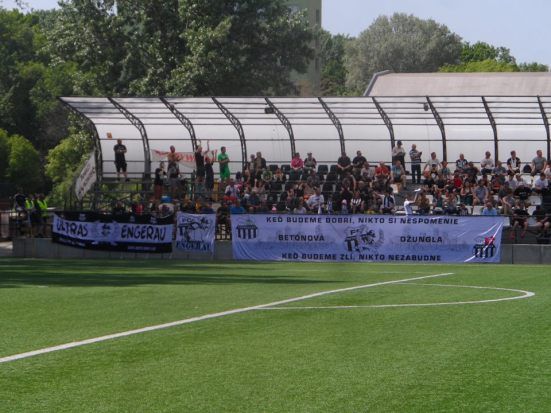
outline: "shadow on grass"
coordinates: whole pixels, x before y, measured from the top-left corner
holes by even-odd
[[[106,287],[150,285],[249,284],[286,284],[290,285],[335,283],[335,280],[320,280],[304,278],[293,274],[289,268],[289,275],[273,274],[275,270],[266,264],[241,264],[229,263],[225,264],[209,263],[150,261],[133,262],[119,261],[87,261],[15,260],[8,262],[3,259],[0,263],[0,288],[16,288],[28,286]],[[280,268],[276,270],[280,273],[286,269]],[[245,273],[254,273],[249,275]]]

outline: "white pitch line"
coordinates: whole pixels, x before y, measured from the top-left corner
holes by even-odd
[[[452,273],[444,273],[440,274],[416,277],[412,278],[381,282],[339,289],[320,292],[270,303],[254,306],[235,309],[171,322],[107,335],[68,343],[4,357],[0,358],[0,364],[44,354],[73,348],[129,336],[154,331],[178,326],[195,322],[218,318],[230,315],[247,312],[309,299],[331,294],[385,285],[445,276],[454,274]]]
[[[404,283],[397,283],[395,284],[410,285],[433,286],[448,287],[452,287],[493,290],[513,292],[521,293],[523,295],[494,299],[465,301],[431,303],[415,303],[393,304],[369,305],[357,305],[335,306],[312,306],[290,307],[266,307],[261,310],[302,310],[307,309],[311,310],[332,309],[346,309],[369,308],[385,308],[408,307],[442,306],[451,305],[481,304],[486,303],[491,303],[529,298],[535,295],[535,293],[530,291],[495,287],[473,286],[446,284],[423,284],[402,282]]]

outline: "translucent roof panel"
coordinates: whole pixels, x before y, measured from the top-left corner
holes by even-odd
[[[145,164],[150,155],[147,148],[165,151],[173,144],[178,151],[191,152],[197,143],[218,150],[225,145],[230,158],[230,168],[232,172],[240,171],[250,155],[260,151],[269,164],[290,164],[293,148],[303,156],[312,151],[319,163],[332,164],[336,162],[343,147],[352,158],[359,149],[370,162],[390,161],[392,144],[401,139],[407,152],[414,142],[422,152],[425,161],[434,150],[440,159],[455,161],[460,153],[478,163],[487,149],[504,162],[514,148],[522,160],[531,160],[539,148],[549,157],[550,148],[548,123],[551,112],[551,96],[546,96],[366,96],[360,97],[268,97],[199,97],[143,98],[69,97],[60,99],[71,109],[90,121],[98,135],[104,176],[111,177],[115,175],[113,147],[119,137],[128,148],[127,157],[129,174],[139,176],[154,166]]]

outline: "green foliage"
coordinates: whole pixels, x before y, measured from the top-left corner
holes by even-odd
[[[66,204],[70,197],[70,193],[74,180],[80,171],[83,164],[87,158],[93,147],[93,142],[91,137],[85,132],[72,132],[68,137],[64,139],[54,148],[49,151],[46,162],[45,171],[46,176],[53,182],[54,187],[48,199],[51,204],[60,206]]]
[[[5,178],[9,160],[9,152],[8,137],[8,133],[4,130],[0,128],[0,181],[4,182]]]
[[[518,66],[513,63],[499,62],[496,60],[490,59],[480,61],[472,61],[464,63],[457,65],[446,65],[441,67],[439,71],[444,72],[518,72]]]
[[[548,72],[549,70],[549,66],[547,65],[535,62],[530,62],[532,63],[522,63],[518,65],[519,71],[524,72]]]
[[[28,192],[34,192],[41,189],[42,182],[42,171],[40,155],[29,140],[19,135],[13,135],[8,138],[9,157],[8,164],[6,171],[6,179],[10,182]]]
[[[515,64],[516,62],[515,58],[510,53],[510,49],[503,47],[495,47],[483,42],[477,42],[471,45],[471,44],[465,41],[461,54],[461,63],[477,62],[487,60],[494,60],[500,63]]]
[[[384,16],[379,17],[349,45],[347,64],[348,73],[347,86],[357,92],[362,93],[374,73],[383,70],[391,70],[397,72],[433,72],[445,64],[454,64],[459,63],[462,47],[461,38],[456,34],[451,32],[447,27],[432,20],[423,20],[411,15],[396,13],[390,17]]]
[[[342,35],[332,35],[323,29],[320,33],[320,40],[321,44],[320,57],[322,67],[321,74],[321,94],[327,96],[340,96],[348,94],[348,90],[346,87],[346,79],[348,72],[345,64],[346,54],[346,44],[351,41],[350,37]]]

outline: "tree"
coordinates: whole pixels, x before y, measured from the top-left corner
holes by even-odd
[[[321,74],[321,94],[328,96],[337,96],[346,95],[348,91],[346,87],[346,79],[348,71],[345,64],[346,54],[346,44],[351,41],[350,37],[343,35],[332,35],[323,29],[320,34],[321,47],[320,54],[320,59],[322,67]]]
[[[443,72],[518,72],[518,66],[513,63],[500,62],[496,60],[492,59],[487,59],[482,61],[472,61],[464,63],[457,65],[445,65],[438,71]]]
[[[461,56],[461,63],[478,62],[486,60],[494,60],[500,63],[515,64],[516,60],[511,54],[509,49],[504,47],[496,47],[492,46],[487,43],[478,41],[472,45],[466,41],[463,45]]]
[[[43,184],[40,155],[31,143],[24,137],[17,135],[13,135],[8,137],[7,141],[9,154],[6,172],[6,177],[7,181],[23,189],[28,192],[34,192],[39,190]]]
[[[455,64],[459,63],[462,47],[461,39],[458,35],[451,32],[447,27],[432,20],[423,20],[411,15],[396,13],[390,17],[380,16],[350,44],[348,52],[347,67],[348,71],[347,86],[360,93],[365,89],[374,73],[383,70],[392,70],[396,72],[433,72],[445,64]]]
[[[64,139],[54,148],[49,151],[46,159],[45,174],[52,181],[54,185],[53,189],[49,197],[49,201],[53,204],[58,205],[66,205],[71,195],[70,193],[75,178],[80,172],[82,166],[88,157],[93,148],[93,141],[91,136],[86,132],[82,131],[72,130],[68,137]]]
[[[232,94],[283,93],[292,89],[289,79],[290,70],[304,71],[312,54],[309,44],[313,36],[303,15],[292,14],[285,2],[278,0],[217,1],[191,0],[154,0],[146,2],[140,0],[114,1],[68,0],[62,3],[58,22],[48,34],[49,44],[48,49],[58,62],[76,62],[79,72],[89,73],[90,85],[95,94],[181,94],[188,95]]]
[[[522,63],[518,65],[519,71],[524,72],[548,72],[549,70],[549,66],[547,65],[535,62],[530,62],[532,63]]]

